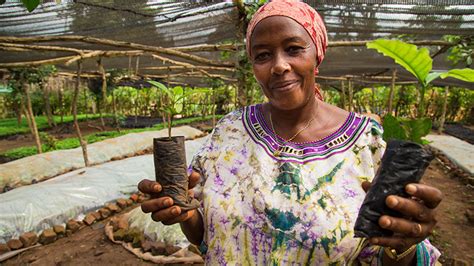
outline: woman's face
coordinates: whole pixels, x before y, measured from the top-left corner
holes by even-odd
[[[274,16],[264,19],[258,23],[251,36],[250,44],[251,54],[251,59],[255,76],[272,106],[282,110],[286,110],[295,109],[305,105],[311,97],[314,97],[314,71],[316,63],[316,49],[311,38],[303,27],[293,20],[289,18],[281,16]]]

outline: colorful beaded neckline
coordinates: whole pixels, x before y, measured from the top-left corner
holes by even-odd
[[[282,146],[282,139],[275,135],[267,123],[264,118],[262,104],[245,107],[242,113],[242,120],[245,128],[254,142],[261,146],[265,151],[269,155],[273,158],[280,161],[289,161],[299,163],[303,163],[315,160],[321,160],[329,157],[335,154],[343,152],[352,146],[357,140],[365,129],[370,120],[351,111],[345,121],[338,130],[326,137],[315,141],[301,143],[293,142],[287,142]]]

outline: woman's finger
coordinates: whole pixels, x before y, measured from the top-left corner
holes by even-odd
[[[190,189],[196,186],[199,182],[201,178],[201,177],[200,173],[193,170],[191,174],[189,176],[189,183],[188,188]]]
[[[372,238],[369,240],[371,244],[387,247],[394,248],[397,250],[402,251],[406,250],[414,244],[420,242],[420,240],[413,238],[412,238],[394,236],[392,237],[376,237]]]
[[[421,222],[432,222],[434,213],[433,210],[428,208],[424,205],[412,199],[409,199],[393,195],[391,195],[386,198],[386,205],[392,209],[399,212],[405,216],[413,218]]]
[[[158,193],[159,192],[163,189],[162,188],[160,184],[158,182],[146,179],[143,180],[138,183],[138,189],[142,192],[146,194]]]
[[[181,214],[175,218],[167,221],[163,221],[161,222],[165,225],[171,225],[176,223],[183,222],[187,220],[193,216],[194,214],[194,210],[189,210],[191,211],[187,211]]]
[[[177,218],[181,213],[181,208],[178,206],[173,206],[168,208],[155,212],[152,213],[152,218],[153,220],[162,222],[167,225],[169,224],[168,221],[170,221],[173,219]]]
[[[406,219],[394,217],[384,215],[379,218],[379,224],[381,227],[403,235],[416,238],[423,237],[428,235],[428,226],[424,225],[420,223],[413,222]]]
[[[149,200],[146,201],[141,204],[141,208],[144,213],[155,212],[172,206],[173,204],[173,199],[169,197],[162,197],[158,198]]]
[[[434,187],[423,184],[411,183],[413,184],[408,184],[405,188],[406,192],[412,196],[416,197],[420,199],[424,202],[427,207],[432,209],[436,208],[441,201],[443,197],[442,192],[438,189]]]
[[[367,193],[370,188],[372,184],[372,183],[368,181],[363,181],[365,182],[361,182],[363,183],[361,184],[364,191]]]

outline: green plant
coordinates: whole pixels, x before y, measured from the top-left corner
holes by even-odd
[[[437,78],[441,77],[443,79],[450,77],[462,80],[468,82],[474,82],[474,70],[469,68],[459,69],[452,69],[447,71],[437,72],[431,72],[433,61],[427,48],[418,49],[417,45],[410,44],[397,40],[378,39],[367,43],[367,48],[376,50],[380,53],[393,59],[397,63],[415,76],[421,85],[420,92],[420,99],[418,109],[418,117],[424,116],[424,95],[427,88],[430,83]]]
[[[410,119],[403,119],[397,118],[389,114],[384,117],[383,123],[384,133],[383,137],[385,141],[391,140],[392,139],[407,140],[421,144],[425,144],[425,142],[422,138],[430,132],[432,125],[430,118]]]
[[[40,138],[42,142],[43,146],[43,150],[46,151],[52,150],[56,150],[57,148],[58,139],[51,135],[45,132],[39,132]]]
[[[182,86],[177,86],[172,88],[168,87],[161,83],[156,81],[147,81],[151,84],[156,87],[160,90],[164,97],[162,104],[161,103],[160,111],[165,112],[167,116],[168,134],[171,139],[171,131],[172,123],[174,116],[181,113],[183,109],[183,101],[185,97],[193,93],[193,91],[184,90]]]
[[[425,113],[424,109],[425,107],[424,99],[426,90],[432,81],[439,77],[443,79],[449,77],[456,78],[468,82],[474,82],[474,70],[469,68],[461,69],[453,69],[441,72],[432,72],[432,67],[433,61],[427,48],[418,49],[416,45],[409,44],[398,40],[393,40],[380,39],[367,43],[367,48],[376,50],[380,53],[393,59],[400,65],[416,77],[420,85],[420,99],[417,112],[418,119],[408,120],[398,119],[390,115],[384,116],[384,138],[387,139],[393,138],[410,140],[415,142],[422,143],[422,137],[429,133],[432,125],[430,119],[422,118]]]
[[[448,49],[449,54],[447,57],[448,60],[452,62],[453,65],[458,65],[456,64],[461,63],[467,67],[471,66],[473,62],[474,48],[473,36],[464,36],[450,35],[446,35],[442,37],[445,40],[456,44]]]

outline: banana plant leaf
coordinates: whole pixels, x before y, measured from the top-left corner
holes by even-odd
[[[462,69],[454,69],[450,70],[447,72],[440,75],[442,79],[444,79],[448,77],[456,78],[457,79],[468,82],[474,82],[474,69],[469,68],[466,68]]]
[[[414,75],[424,87],[426,84],[426,79],[429,73],[432,69],[432,64],[433,62],[430,56],[427,48],[423,48],[419,49],[416,45],[409,44],[402,41],[396,40],[377,39],[377,40],[370,42],[366,44],[367,48],[374,49],[383,54],[395,60],[395,62],[401,65],[408,71]]]

